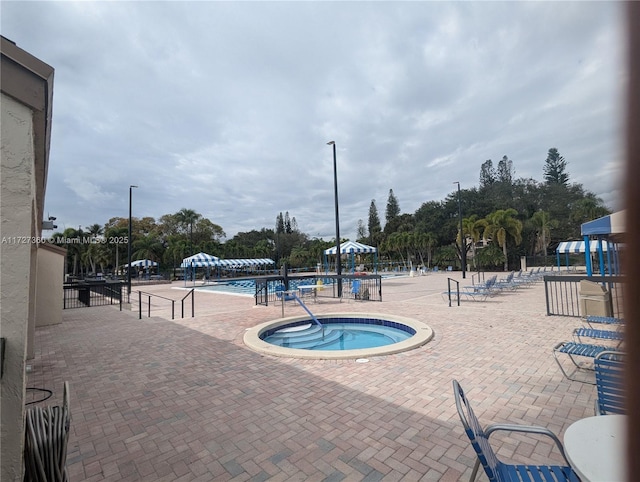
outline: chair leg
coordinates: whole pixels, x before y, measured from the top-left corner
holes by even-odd
[[[480,461],[476,456],[476,460],[469,482],[474,482],[475,478],[476,478],[477,474],[480,464]]]

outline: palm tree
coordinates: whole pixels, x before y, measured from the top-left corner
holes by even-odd
[[[487,224],[486,219],[478,219],[477,215],[473,215],[463,219],[463,229],[465,237],[471,239],[471,248],[474,268],[477,268],[476,257],[476,245],[483,237]]]
[[[434,234],[430,232],[424,233],[414,233],[414,246],[418,251],[422,265],[424,265],[428,268],[431,268],[431,263],[433,248],[437,240]],[[425,264],[422,252],[424,250],[426,250],[427,256],[427,263]]]
[[[164,248],[160,239],[155,232],[137,239],[133,244],[134,251],[133,256],[138,259],[148,259],[152,261],[159,261],[161,258],[161,254]]]
[[[520,244],[522,240],[522,222],[513,217],[518,214],[515,209],[510,208],[505,210],[498,210],[490,214],[486,217],[487,225],[484,232],[485,237],[497,242],[502,249],[504,257],[504,271],[508,270],[507,245],[507,240],[512,237],[516,245]]]
[[[120,260],[119,254],[121,246],[126,246],[126,243],[119,242],[128,236],[128,227],[111,227],[105,230],[105,234],[107,241],[107,246],[111,249],[115,248],[115,256],[114,273],[119,275],[119,264]]]
[[[176,213],[176,217],[180,223],[184,226],[186,231],[186,226],[189,226],[190,240],[190,255],[193,255],[193,224],[199,220],[202,216],[193,210],[184,208]]]
[[[551,238],[550,235],[551,229],[557,227],[558,223],[556,220],[551,219],[549,213],[541,210],[534,213],[530,220],[536,232],[536,245],[535,252],[542,251],[545,257],[545,266],[546,264],[547,249],[550,243]]]
[[[104,231],[102,227],[98,224],[93,224],[93,225],[85,227],[88,233],[91,237],[97,237],[103,234]]]

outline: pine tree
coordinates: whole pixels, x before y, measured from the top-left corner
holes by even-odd
[[[374,200],[372,200],[370,206],[369,211],[368,222],[369,244],[375,244],[377,240],[378,234],[382,231],[379,217],[376,205]]]
[[[400,213],[400,209],[398,201],[394,194],[392,189],[390,189],[387,203],[386,208],[385,218],[387,223],[388,223],[398,217]]]
[[[285,228],[284,219],[282,212],[280,212],[277,217],[276,220],[276,232],[277,234],[281,234],[285,232]]]
[[[480,189],[488,187],[496,182],[497,175],[495,170],[491,159],[487,159],[481,166],[479,183]]]
[[[497,181],[510,185],[513,183],[514,172],[513,169],[513,163],[505,154],[502,159],[499,161],[496,174],[497,174]]]
[[[565,186],[567,186],[569,179],[569,175],[565,171],[567,163],[563,157],[561,156],[556,148],[549,149],[547,158],[545,162],[544,171],[544,178],[547,185],[558,184]]]
[[[291,223],[288,211],[286,213],[285,211],[284,222],[284,227],[285,231],[287,234],[291,234],[292,230]]]

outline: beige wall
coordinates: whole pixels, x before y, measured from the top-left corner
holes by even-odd
[[[0,481],[22,480],[23,420],[24,416],[25,364],[28,325],[30,314],[35,313],[34,304],[30,302],[30,294],[35,288],[30,287],[34,271],[31,256],[32,246],[29,238],[34,235],[35,220],[41,213],[34,212],[35,194],[33,113],[29,108],[2,93],[0,100],[0,139],[0,208],[1,212],[0,235],[3,241],[0,245],[0,335],[6,338],[6,348],[4,374],[0,382],[0,405],[1,465]]]
[[[50,244],[41,244],[37,252],[37,272],[36,295],[36,327],[62,323],[63,297],[64,265],[66,254],[66,250]]]
[[[66,250],[51,244],[44,243],[38,245],[38,249],[32,257],[32,261],[37,259],[35,282],[31,285],[35,287],[35,311],[33,319],[29,319],[27,350],[27,359],[32,359],[35,355],[34,337],[36,327],[62,323],[64,265],[66,254]]]

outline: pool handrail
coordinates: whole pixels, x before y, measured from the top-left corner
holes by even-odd
[[[322,323],[317,319],[315,315],[311,312],[303,301],[299,298],[295,292],[289,292],[290,296],[292,296],[303,308],[310,316],[312,319],[318,326],[323,327]]]

